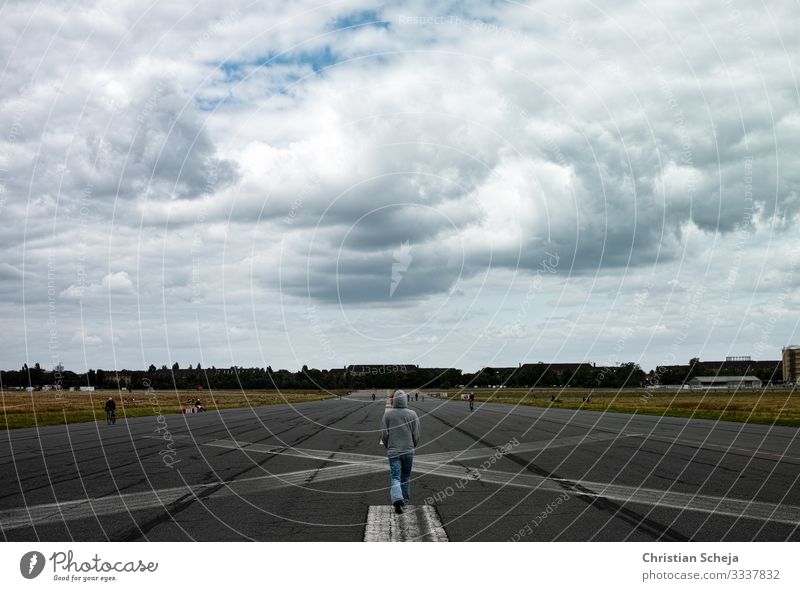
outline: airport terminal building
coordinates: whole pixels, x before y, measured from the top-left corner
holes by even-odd
[[[751,376],[696,376],[689,381],[690,388],[703,389],[722,389],[726,390],[753,389],[762,387],[762,379]]]

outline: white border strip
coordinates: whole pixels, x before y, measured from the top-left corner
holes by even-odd
[[[364,542],[449,542],[447,535],[436,511],[432,506],[424,505],[416,506],[410,505],[405,509],[403,514],[397,515],[392,506],[369,506],[364,536]]]

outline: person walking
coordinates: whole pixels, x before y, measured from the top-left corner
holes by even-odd
[[[474,409],[474,402],[475,398],[474,393],[470,392],[469,397],[469,403],[470,411],[473,411]]]
[[[109,397],[105,404],[105,409],[107,417],[107,424],[115,424],[116,419],[115,414],[116,405],[113,397]]]
[[[381,441],[386,448],[391,477],[390,498],[396,514],[402,514],[404,508],[410,502],[410,485],[414,454],[414,450],[420,440],[420,423],[417,414],[408,407],[408,394],[401,390],[396,390],[390,397],[391,406],[384,413],[381,425]]]

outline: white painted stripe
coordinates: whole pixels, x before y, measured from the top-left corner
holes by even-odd
[[[207,446],[241,450],[246,452],[281,455],[314,460],[321,460],[345,463],[379,463],[386,466],[387,461],[385,455],[372,455],[343,452],[279,446],[274,446],[229,440],[216,440],[203,444]]]
[[[589,495],[625,502],[637,503],[662,507],[721,515],[743,519],[783,523],[796,526],[800,525],[800,507],[796,506],[733,498],[658,490],[584,481],[577,482],[593,491]]]
[[[74,500],[29,506],[0,512],[0,525],[3,529],[8,530],[50,523],[57,523],[79,519],[89,518],[95,515],[105,515],[164,506],[171,504],[183,497],[200,491],[205,487],[197,486],[192,488],[181,487],[104,497]]]
[[[278,453],[300,457],[306,456],[310,459],[325,459],[336,461],[337,457],[346,462],[372,461],[383,456],[349,453],[265,445],[231,440],[216,440],[203,444],[209,446],[243,450],[261,453]],[[583,445],[606,441],[612,441],[630,437],[645,437],[643,433],[591,434],[523,443],[509,449],[511,453],[520,454],[543,451],[565,447]],[[763,450],[724,445],[695,440],[656,435],[646,435],[647,440],[660,441],[678,446],[685,445],[723,452],[741,452],[757,457],[762,457],[779,461],[800,461],[800,457]],[[468,460],[489,457],[495,454],[497,449],[482,447],[475,447],[471,449],[416,455],[421,460],[446,463],[452,461]]]
[[[203,444],[208,446],[242,450],[248,452],[285,455],[302,458],[349,463],[378,462],[386,462],[385,456],[372,455],[301,448],[274,446],[231,440],[216,440]],[[523,443],[508,449],[511,453],[520,454],[608,441],[631,437],[642,437],[641,433],[632,433],[612,434],[600,433]],[[494,455],[500,450],[481,446],[465,450],[416,455],[414,460],[441,463],[486,458]]]
[[[619,501],[714,514],[744,519],[750,519],[800,525],[800,507],[796,506],[705,495],[693,494],[580,480],[560,479],[553,479],[525,473],[514,473],[485,470],[479,471],[479,478],[474,477],[475,470],[469,471],[462,467],[415,461],[413,469],[426,475],[442,476],[456,478],[466,477],[472,480],[478,479],[482,482],[552,492],[565,492],[575,495],[583,495]]]
[[[758,449],[744,448],[731,445],[719,444],[712,443],[701,440],[697,440],[655,435],[649,435],[646,439],[659,441],[672,444],[676,446],[689,446],[729,453],[741,452],[751,456],[760,457],[781,461],[800,461],[800,457]]]
[[[524,443],[508,448],[509,452],[515,454],[522,454],[537,451],[546,451],[563,447],[570,447],[606,441],[611,441],[631,437],[642,437],[641,433],[627,433],[613,434],[599,433],[553,439]],[[421,461],[437,462],[448,463],[446,462],[478,459],[493,456],[499,449],[480,447],[456,452],[446,452],[420,455],[415,458]]]
[[[618,501],[644,504],[689,511],[694,511],[734,517],[786,523],[794,525],[800,524],[800,507],[740,499],[692,494],[578,480],[567,480],[590,490],[591,492],[576,491],[572,494],[584,494]],[[462,451],[416,455],[414,465],[414,472],[429,475],[459,478],[465,477],[489,483],[555,492],[563,492],[567,490],[555,480],[530,474],[480,470],[474,468],[445,465],[450,461],[479,459],[493,455],[498,451],[486,447]],[[511,448],[512,453],[519,454],[618,439],[624,437],[643,437],[641,433],[628,433],[612,434],[598,433],[525,443]],[[379,472],[386,461],[381,457],[348,453],[298,448],[271,448],[261,453],[280,453],[316,459],[351,463],[362,466],[374,466]],[[256,452],[262,450],[243,442],[227,441],[224,446],[246,448]]]
[[[0,529],[9,530],[37,525],[62,522],[140,510],[163,509],[184,497],[189,498],[200,494],[210,488],[221,486],[220,490],[213,492],[208,498],[259,493],[291,486],[308,487],[316,483],[380,472],[388,469],[384,466],[346,464],[330,467],[241,479],[235,481],[210,483],[191,486],[170,488],[43,504],[0,511]]]
[[[217,482],[184,487],[178,487],[37,505],[0,511],[0,528],[11,529],[146,509],[165,508],[184,497],[188,499],[213,487],[222,487],[210,496],[251,494],[291,486],[309,487],[315,483],[376,473],[387,470],[385,456],[296,448],[276,447],[229,440],[216,440],[205,445],[256,452],[286,455],[302,458],[337,462],[343,465],[255,477],[228,482]],[[531,474],[483,470],[445,464],[452,460],[478,459],[494,455],[497,451],[488,447],[468,451],[418,455],[414,463],[414,473],[444,477],[478,479],[487,483],[608,498],[612,500],[750,519],[779,522],[794,525],[800,524],[800,507],[739,499],[658,490],[596,482],[567,479],[560,481]],[[570,445],[615,439],[618,435],[594,435],[573,437],[522,444],[512,449],[515,454]],[[406,518],[395,535],[413,535],[413,525],[421,519],[424,523],[421,529],[433,536],[441,524],[432,507],[420,507],[416,513]],[[376,507],[369,510],[376,513],[375,523],[395,523],[394,512],[381,522],[377,516],[387,508]]]
[[[409,505],[401,515],[395,514],[393,506],[369,506],[364,536],[364,542],[447,542],[448,538],[438,515],[433,507],[426,505],[417,506]]]
[[[428,541],[437,542],[448,542],[449,540],[443,525],[434,507],[424,505],[420,515],[425,523],[424,527],[430,540]]]

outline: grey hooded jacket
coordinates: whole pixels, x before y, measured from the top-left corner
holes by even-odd
[[[392,408],[386,410],[382,420],[381,429],[381,439],[387,450],[387,456],[393,457],[414,451],[420,440],[420,423],[416,412],[408,408],[408,398],[406,393],[398,390],[393,397]]]

